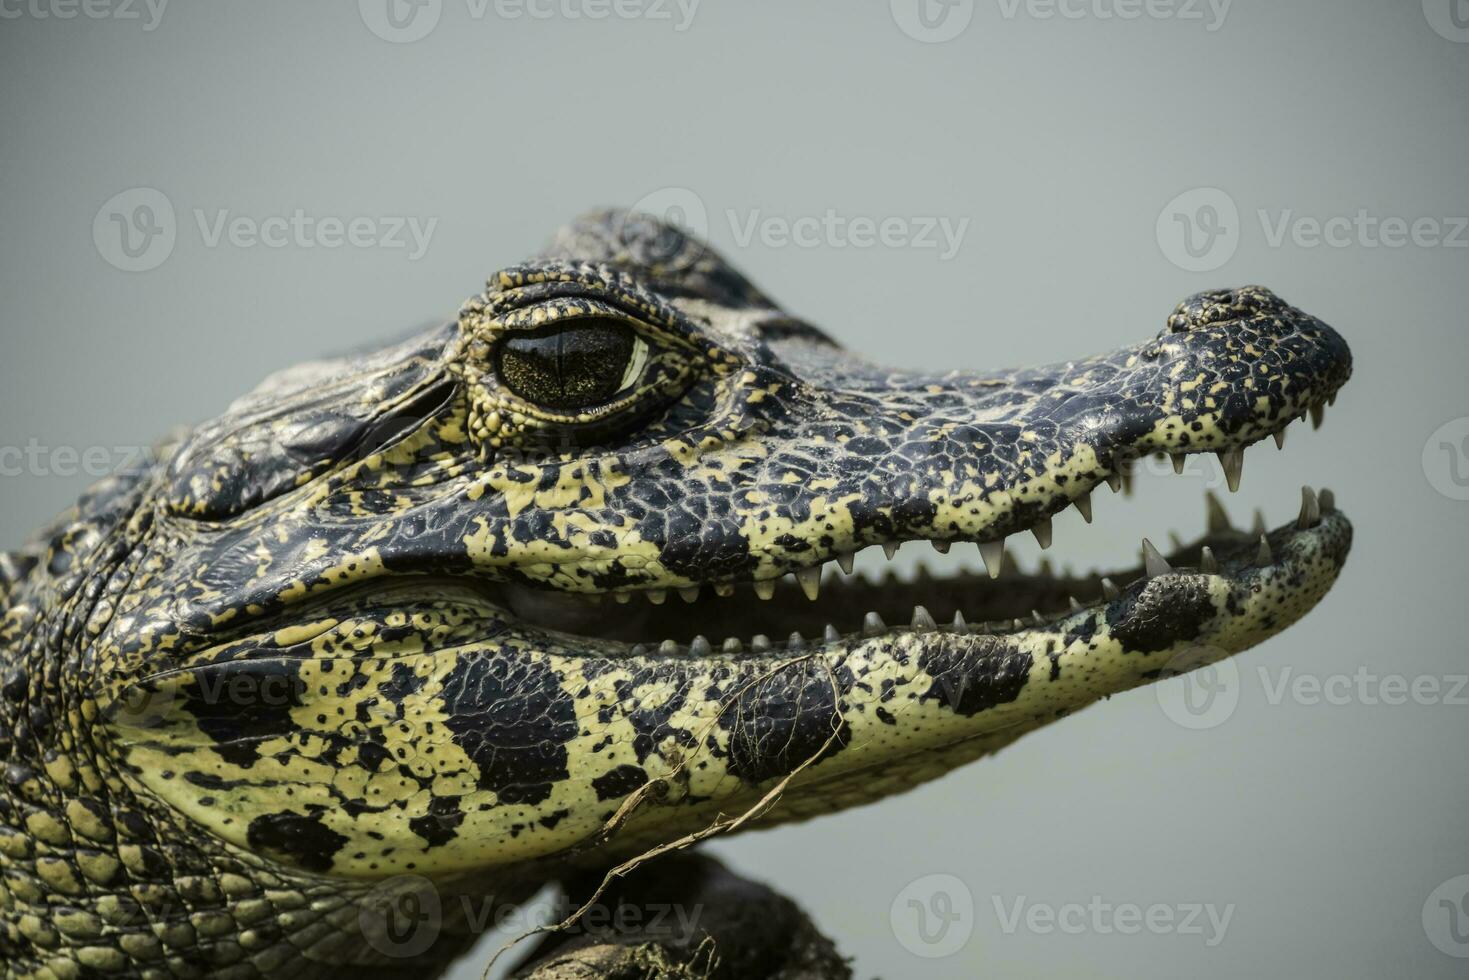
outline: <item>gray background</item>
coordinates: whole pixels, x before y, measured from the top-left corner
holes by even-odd
[[[39,460],[0,478],[0,543],[15,544],[91,482],[57,447],[96,448],[111,465],[173,425],[212,415],[271,370],[451,313],[491,270],[525,256],[559,223],[589,206],[695,196],[715,244],[783,303],[875,358],[903,366],[1012,365],[1076,356],[1151,337],[1178,298],[1202,288],[1260,281],[1341,329],[1356,352],[1357,373],[1319,433],[1296,427],[1286,452],[1251,450],[1236,513],[1262,503],[1273,525],[1293,514],[1301,482],[1334,487],[1358,532],[1342,581],[1307,620],[1219,676],[1235,709],[1203,731],[1177,723],[1179,685],[1122,695],[923,789],[855,812],[715,844],[718,854],[801,901],[869,977],[1463,976],[1465,965],[1431,943],[1423,918],[1446,939],[1434,889],[1469,870],[1469,705],[1446,696],[1466,671],[1463,601],[1469,526],[1465,495],[1467,249],[1443,243],[1376,247],[1354,231],[1339,247],[1269,237],[1281,217],[1455,218],[1469,214],[1469,48],[1449,18],[1450,3],[1235,0],[1224,17],[1102,17],[1128,0],[1073,0],[1074,18],[995,0],[958,3],[940,28],[964,27],[942,44],[910,37],[887,3],[699,3],[688,26],[655,17],[516,17],[442,0],[435,28],[417,42],[388,42],[366,26],[381,2],[175,4],[159,19],[40,17],[38,4],[0,22],[0,330],[0,447],[40,446]],[[1133,502],[1098,495],[1098,524],[1058,521],[1056,550],[1084,566],[1130,559],[1138,535],[1201,527],[1200,488],[1219,479],[1213,465],[1144,478]],[[313,217],[438,219],[426,253],[413,260],[403,248],[210,245],[194,217],[290,215],[296,208]],[[1223,942],[1195,934],[1005,931],[994,903],[1057,908],[1096,897],[1110,903],[1234,906]],[[844,217],[969,220],[957,255],[920,247],[859,247],[834,234],[809,247],[736,237],[749,219],[790,221],[831,211]],[[174,248],[149,272],[122,272],[104,203],[138,186],[159,190],[176,211]],[[902,889],[933,872],[956,875],[974,904],[953,928],[973,935],[946,959],[917,957]],[[1372,679],[1335,705],[1271,693],[1283,680],[1357,674],[1441,682],[1435,703],[1380,704]],[[1188,271],[1174,210],[1219,231],[1203,272]],[[1176,196],[1217,187],[1239,213],[1200,211],[1219,197]],[[934,910],[931,881],[914,886]]]

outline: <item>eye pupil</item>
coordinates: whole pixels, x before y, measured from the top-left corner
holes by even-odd
[[[609,318],[579,320],[574,323],[506,338],[500,345],[498,366],[501,379],[512,392],[529,402],[554,409],[582,409],[604,404],[617,394],[634,351],[635,339],[633,331],[627,324]]]

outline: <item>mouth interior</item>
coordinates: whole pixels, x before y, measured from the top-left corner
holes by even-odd
[[[1044,626],[1080,610],[1106,603],[1157,574],[1200,573],[1229,576],[1274,564],[1278,550],[1290,536],[1313,529],[1334,506],[1332,494],[1303,488],[1300,514],[1294,522],[1268,532],[1259,513],[1251,531],[1233,527],[1214,493],[1207,493],[1208,532],[1188,545],[1176,540],[1166,557],[1144,538],[1140,561],[1126,569],[1081,575],[1055,574],[1045,558],[1033,572],[1023,572],[1010,556],[985,555],[989,568],[962,568],[940,575],[921,567],[915,576],[898,577],[891,565],[879,575],[843,574],[837,561],[830,562],[802,581],[793,574],[765,583],[583,596],[512,586],[503,587],[501,599],[512,613],[529,627],[629,646],[633,653],[767,652],[773,648],[798,649],[810,642],[834,641],[846,636],[876,635],[894,628],[936,628],[1000,634]],[[963,542],[934,542],[938,551],[974,546]],[[897,547],[877,546],[891,559]],[[1124,481],[1112,481],[1115,490],[1130,486]]]

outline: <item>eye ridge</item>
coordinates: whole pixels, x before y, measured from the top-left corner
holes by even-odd
[[[496,353],[496,368],[502,382],[513,394],[529,403],[557,411],[586,410],[611,402],[618,394],[637,381],[648,360],[646,341],[626,322],[610,317],[585,317],[532,331],[516,332],[502,339]]]

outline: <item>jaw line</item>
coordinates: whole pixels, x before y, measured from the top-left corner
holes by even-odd
[[[664,656],[797,655],[824,648],[853,647],[871,639],[930,632],[937,638],[982,635],[1013,638],[1066,633],[1070,625],[1135,606],[1144,593],[1168,588],[1185,578],[1199,579],[1215,589],[1249,594],[1262,579],[1299,579],[1314,603],[1329,587],[1338,569],[1351,533],[1349,521],[1333,504],[1322,509],[1317,523],[1303,528],[1304,516],[1264,534],[1270,554],[1262,557],[1260,532],[1220,527],[1167,555],[1169,571],[1154,575],[1142,564],[1123,570],[1069,577],[1040,572],[1025,575],[1009,560],[1001,577],[992,580],[981,570],[964,569],[944,576],[921,572],[908,580],[889,573],[877,581],[858,574],[842,581],[829,569],[817,601],[808,600],[794,581],[781,581],[770,599],[760,599],[748,584],[726,599],[704,586],[690,602],[670,593],[653,604],[638,596],[625,606],[607,595],[587,596],[514,586],[491,588],[497,604],[506,610],[509,628],[542,638],[547,646],[573,655],[581,647],[591,656]],[[1202,548],[1209,547],[1215,566],[1212,572],[1201,571]],[[1322,566],[1311,565],[1324,553],[1333,559]]]

